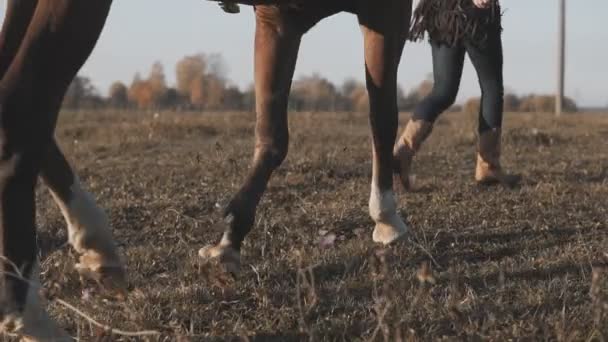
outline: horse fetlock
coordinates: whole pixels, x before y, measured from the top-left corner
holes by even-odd
[[[381,191],[376,187],[372,185],[372,190],[370,195],[369,206],[369,212],[371,217],[375,222],[386,221],[391,219],[395,215],[397,215],[397,206],[394,194],[392,190]]]

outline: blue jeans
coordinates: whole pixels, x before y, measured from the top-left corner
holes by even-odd
[[[503,74],[503,56],[500,32],[489,35],[484,44],[478,45],[468,42],[464,42],[453,47],[431,41],[433,62],[434,85],[431,93],[418,104],[414,111],[413,118],[433,123],[439,116],[443,112],[453,104],[457,96],[460,84],[464,62],[465,53],[468,54],[477,74],[481,90],[481,96],[478,131],[482,133],[490,129],[500,128],[502,124],[504,95]]]

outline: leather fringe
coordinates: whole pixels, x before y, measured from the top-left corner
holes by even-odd
[[[413,41],[422,40],[426,33],[432,41],[453,46],[460,44],[465,41],[478,45],[482,45],[487,41],[489,34],[502,31],[501,22],[502,14],[498,0],[492,2],[491,8],[485,9],[478,9],[471,0],[421,0],[414,13],[410,29],[409,39]]]

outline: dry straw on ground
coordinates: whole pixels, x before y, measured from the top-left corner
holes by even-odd
[[[45,286],[57,298],[72,304],[96,321],[116,329],[133,331],[154,330],[162,333],[150,341],[248,340],[253,341],[398,340],[405,341],[445,339],[470,340],[604,340],[608,338],[606,254],[608,246],[608,148],[608,116],[578,114],[557,119],[548,115],[514,114],[506,115],[503,166],[524,174],[524,185],[514,190],[476,188],[472,183],[475,153],[473,124],[465,114],[448,114],[442,118],[414,164],[418,192],[399,196],[399,204],[414,229],[412,238],[384,251],[371,243],[372,223],[366,211],[371,170],[368,121],[365,115],[336,113],[292,114],[290,157],[276,173],[259,210],[255,228],[244,247],[243,273],[233,282],[214,284],[207,269],[197,261],[196,250],[219,237],[215,224],[220,220],[218,210],[242,182],[252,151],[253,115],[240,113],[175,114],[107,113],[64,113],[57,136],[85,182],[109,213],[120,245],[127,257],[132,290],[125,303],[106,301],[83,289],[75,273],[62,218],[44,190],[40,190],[38,214]],[[51,305],[51,314],[72,333],[88,341],[97,337],[87,321],[60,305]],[[143,339],[123,337],[119,340],[139,341]]]

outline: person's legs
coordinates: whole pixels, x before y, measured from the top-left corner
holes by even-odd
[[[434,84],[431,93],[420,102],[415,109],[412,118],[407,124],[400,138],[397,142],[394,149],[394,171],[399,177],[403,186],[406,190],[410,188],[409,177],[412,159],[432,130],[433,124],[438,117],[442,113],[454,103],[457,95],[463,68],[465,50],[463,46],[452,47],[431,42],[432,49]]]
[[[477,162],[475,178],[478,183],[487,185],[499,183],[509,187],[516,185],[522,177],[516,175],[510,175],[503,172],[500,164],[501,142],[501,131],[503,116],[504,88],[503,81],[503,57],[501,36],[499,31],[488,36],[488,40],[480,46],[470,43],[465,43],[466,50],[477,73],[481,90],[481,94],[478,133],[479,136]]]

